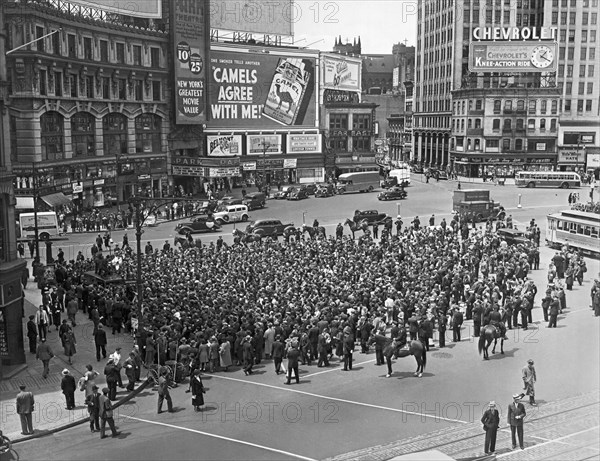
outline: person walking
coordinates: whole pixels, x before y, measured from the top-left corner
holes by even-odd
[[[50,323],[48,314],[43,305],[40,305],[37,310],[35,316],[35,322],[37,326],[40,339],[46,339],[48,330],[49,323]]]
[[[168,370],[163,370],[158,380],[158,399],[157,414],[161,414],[163,402],[166,400],[169,414],[174,412],[172,401],[169,390],[168,381]]]
[[[508,424],[511,429],[512,447],[513,451],[517,446],[516,435],[518,436],[520,449],[524,449],[523,434],[523,420],[526,415],[525,406],[518,400],[521,398],[521,394],[513,394],[513,402],[508,407],[508,417],[507,415]]]
[[[38,332],[37,326],[34,320],[35,316],[30,314],[27,324],[27,336],[29,341],[29,345],[30,353],[34,354],[36,353]]]
[[[88,364],[86,367],[86,371],[83,377],[85,385],[84,392],[85,390],[85,395],[86,399],[93,393],[93,389],[96,385],[95,380],[99,375],[99,373],[93,369],[92,365]]]
[[[62,372],[63,377],[61,381],[61,388],[62,392],[65,396],[66,402],[66,410],[75,410],[75,398],[76,382],[74,377],[70,373],[68,369],[64,369]]]
[[[524,384],[525,395],[529,395],[529,403],[533,406],[537,406],[537,403],[535,401],[535,390],[534,385],[537,380],[536,371],[534,365],[534,361],[531,359],[529,359],[526,366],[522,368],[522,377]]]
[[[114,438],[121,434],[116,429],[113,417],[113,409],[111,401],[109,397],[109,390],[106,386],[102,390],[102,395],[99,396],[99,408],[101,424],[100,427],[100,438],[102,439],[106,438],[105,432],[107,422],[111,430],[113,439]]]
[[[72,365],[72,358],[76,353],[76,341],[74,333],[70,326],[67,330],[62,337],[65,356],[68,358],[68,363]]]
[[[560,311],[560,301],[556,293],[552,298],[549,309],[549,322],[546,328],[556,328],[558,315]]]
[[[36,360],[41,360],[43,364],[43,370],[42,376],[45,380],[49,373],[49,364],[50,360],[54,357],[52,350],[46,342],[46,338],[44,336],[37,348],[36,355]]]
[[[221,337],[221,343],[219,349],[219,356],[220,366],[223,371],[227,372],[229,367],[232,365],[231,351],[231,347],[230,343],[226,337]]]
[[[128,379],[128,384],[125,389],[130,392],[134,390],[135,386],[136,378],[136,371],[135,354],[132,352],[130,352],[128,358],[124,361],[123,368],[125,368],[125,374]]]
[[[287,379],[284,384],[289,385],[291,384],[292,372],[296,374],[295,375],[296,382],[298,385],[300,381],[299,376],[299,364],[300,352],[298,348],[298,343],[294,340],[291,344],[291,348],[287,352],[288,364]]]
[[[204,404],[204,393],[206,392],[201,378],[201,373],[199,369],[194,371],[194,375],[191,382],[192,402],[195,411],[201,411]]]
[[[254,353],[252,345],[252,337],[247,334],[242,345],[243,363],[243,370],[245,375],[252,374],[252,368],[254,364]]]
[[[348,371],[352,370],[353,352],[355,347],[354,338],[350,326],[346,326],[343,331],[344,335],[343,340],[343,348],[344,366],[343,370]]]
[[[500,421],[500,417],[494,401],[490,401],[488,408],[484,413],[481,419],[485,433],[484,451],[486,455],[495,452],[495,449],[497,433]]]
[[[109,390],[108,397],[109,395],[110,400],[116,400],[117,389],[118,377],[117,377],[119,373],[114,361],[111,357],[107,363],[104,369],[104,373],[106,378],[106,382]]]
[[[94,385],[92,387],[92,393],[86,397],[86,403],[88,410],[90,422],[90,429],[92,433],[100,431],[100,394],[98,391],[98,386]]]
[[[24,435],[30,435],[34,433],[32,415],[35,405],[35,400],[32,392],[26,391],[26,386],[22,384],[18,386],[20,390],[16,398],[16,409],[21,421],[22,433]]]
[[[282,362],[284,353],[284,346],[281,340],[281,336],[277,335],[271,349],[271,354],[273,358],[275,369],[276,374],[278,375],[282,372],[281,367]]]
[[[107,340],[106,332],[103,328],[102,324],[99,324],[97,329],[94,335],[94,339],[96,351],[96,355],[97,361],[101,361],[101,352],[102,354],[102,358],[106,360],[107,354],[106,350]]]

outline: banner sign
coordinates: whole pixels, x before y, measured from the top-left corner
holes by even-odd
[[[172,164],[175,165],[188,166],[211,167],[232,167],[240,165],[240,161],[239,157],[222,158],[190,157],[184,157],[176,156],[172,158]]]
[[[572,163],[576,164],[579,163],[584,164],[584,149],[579,150],[569,149],[559,149],[558,156],[558,163],[566,163],[570,164]]]
[[[78,182],[76,183],[72,183],[72,189],[73,193],[82,193],[83,191],[83,186],[82,182]]]
[[[600,154],[594,153],[592,154],[587,154],[587,168],[590,169],[600,168]]]
[[[333,89],[353,91],[361,92],[361,75],[362,63],[360,59],[355,59],[342,56],[321,55],[322,79],[322,86],[326,89]]]
[[[297,168],[297,159],[293,158],[295,159],[284,159],[283,162],[283,168]]]
[[[256,169],[256,162],[243,162],[241,166],[244,171],[255,171]]]
[[[287,135],[287,146],[286,153],[321,153],[321,134],[295,134],[291,133]]]
[[[216,177],[223,177],[240,176],[240,171],[238,167],[234,167],[232,168],[209,168],[209,177],[213,178]]]
[[[329,89],[325,89],[323,95],[323,100],[324,104],[346,103],[359,104],[359,97],[358,93],[347,91],[335,90]]]
[[[220,136],[206,135],[207,143],[207,150],[208,156],[240,156],[242,153],[242,135],[224,135]]]
[[[207,46],[209,42],[209,30],[207,26],[208,8],[208,0],[191,0],[181,1],[177,0],[171,4],[172,12],[173,49],[175,100],[175,124],[201,124],[206,121],[205,106],[205,70]]]
[[[281,135],[247,135],[247,155],[266,154],[278,154],[282,153],[282,144]]]
[[[172,174],[175,176],[181,176],[200,177],[204,176],[205,171],[204,167],[182,166],[172,165]]]
[[[209,127],[220,127],[248,129],[252,128],[269,129],[294,126],[315,128],[317,119],[316,82],[316,59],[305,55],[294,57],[288,54],[284,57],[275,55],[273,50],[269,54],[249,52],[236,52],[213,50],[211,54],[211,60],[209,72]]]
[[[556,71],[558,58],[558,46],[556,42],[482,42],[471,42],[469,56],[469,71],[474,72],[549,72]]]

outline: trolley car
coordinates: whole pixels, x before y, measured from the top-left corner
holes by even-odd
[[[552,247],[561,247],[567,245],[580,250],[597,258],[600,256],[600,214],[589,212],[573,210],[565,210],[547,216],[546,243]]]

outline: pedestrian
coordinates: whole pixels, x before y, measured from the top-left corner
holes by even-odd
[[[521,398],[521,394],[513,394],[513,403],[510,404],[508,408],[508,414],[507,419],[511,429],[512,447],[513,451],[517,446],[516,435],[518,436],[520,449],[524,449],[523,436],[523,420],[526,415],[525,406],[518,400]]]
[[[73,327],[76,327],[76,315],[78,310],[79,302],[77,297],[73,297],[67,304],[66,311],[67,309],[67,316]]]
[[[20,258],[22,259],[26,256],[24,256],[25,252],[25,248],[22,242],[19,242],[17,245],[17,250]]]
[[[75,410],[75,398],[76,382],[74,377],[70,373],[68,369],[64,369],[62,372],[63,377],[61,381],[61,388],[62,392],[65,396],[66,402],[66,410]]]
[[[86,364],[86,371],[83,377],[84,381],[84,389],[86,398],[93,393],[93,387],[95,387],[95,379],[99,376],[98,372],[94,370],[91,364]]]
[[[94,334],[94,338],[96,351],[96,355],[97,361],[101,361],[101,352],[102,354],[102,358],[106,360],[107,354],[106,350],[107,340],[106,332],[103,328],[102,324],[99,324],[97,329]]]
[[[458,307],[454,307],[454,312],[452,318],[453,338],[453,342],[461,342],[461,329],[463,321],[463,316],[461,312]]]
[[[64,353],[68,358],[68,363],[72,365],[72,358],[76,353],[76,341],[74,333],[72,329],[69,326],[67,330],[63,335],[61,339],[63,340]]]
[[[27,324],[27,336],[29,341],[29,345],[30,353],[35,354],[37,349],[37,343],[38,329],[34,320],[35,319],[35,315],[30,315]]]
[[[27,241],[27,242],[30,254],[30,258],[33,259],[34,257],[35,249],[35,245],[34,241],[31,240]]]
[[[121,352],[122,348],[119,346],[115,348],[115,352],[109,356],[109,359],[112,359],[114,363],[116,369],[116,373],[117,383],[120,388],[124,388],[123,381],[122,383],[121,370],[122,366],[120,362],[121,362]]]
[[[129,392],[133,391],[135,387],[136,375],[135,353],[130,352],[128,357],[123,364],[123,368],[125,368],[125,373],[128,379],[128,384],[126,388]]]
[[[158,399],[157,414],[161,414],[163,402],[166,400],[169,414],[174,412],[172,401],[169,390],[168,379],[168,372],[166,369],[161,372],[161,375],[158,380]]]
[[[282,362],[284,353],[284,345],[281,341],[281,336],[277,334],[273,343],[271,350],[271,355],[273,358],[276,373],[278,376],[281,372],[281,366]]]
[[[557,318],[560,311],[560,301],[557,295],[554,295],[550,303],[549,312],[549,322],[546,328],[556,328],[557,324]]]
[[[38,330],[38,334],[40,338],[45,340],[47,335],[49,323],[49,318],[48,314],[43,305],[40,305],[37,310],[35,316],[35,322],[37,326]]]
[[[292,374],[293,372],[295,375],[295,380],[298,385],[300,381],[299,376],[299,364],[300,352],[298,348],[298,342],[295,340],[293,340],[290,348],[287,352],[288,363],[287,378],[286,382],[283,384],[289,385],[291,384]]]
[[[219,349],[219,361],[220,366],[223,370],[223,371],[227,372],[229,367],[232,365],[231,350],[231,345],[226,337],[221,337],[221,343]]]
[[[247,334],[242,345],[243,365],[243,370],[246,375],[252,374],[252,368],[254,364],[254,353],[252,345],[252,337]]]
[[[35,405],[35,400],[32,392],[26,391],[26,386],[22,384],[18,386],[20,390],[16,398],[16,410],[20,418],[22,430],[22,435],[30,435],[34,433],[32,415]]]
[[[355,347],[353,334],[350,326],[345,326],[343,332],[343,343],[344,371],[351,371],[352,369],[353,356],[352,355]]]
[[[484,413],[481,419],[485,433],[484,451],[486,455],[495,452],[495,449],[497,433],[500,421],[500,417],[494,401],[490,401],[488,409]]]
[[[46,338],[45,337],[41,339],[36,352],[36,360],[41,360],[43,364],[43,370],[42,376],[45,380],[49,373],[49,364],[50,360],[54,357],[54,355],[50,347],[46,342]]]
[[[88,409],[90,424],[90,429],[92,433],[100,431],[100,421],[99,423],[100,415],[99,411],[100,409],[100,395],[98,391],[98,386],[94,385],[92,387],[92,391],[86,398],[86,404]]]
[[[534,361],[531,359],[529,359],[526,366],[522,368],[522,377],[524,385],[525,394],[529,396],[529,403],[533,406],[537,406],[537,403],[535,401],[535,390],[534,386],[537,379],[536,371],[534,365]]]
[[[113,359],[111,357],[107,363],[104,369],[104,373],[106,378],[106,382],[109,390],[108,397],[112,400],[116,400],[117,387],[118,379],[117,377],[118,371],[115,364]]]
[[[442,312],[440,312],[438,319],[439,348],[445,348],[445,338],[447,326],[447,316]]]
[[[111,401],[109,397],[109,390],[106,386],[102,390],[102,395],[99,396],[99,408],[101,424],[100,429],[100,438],[102,439],[106,438],[105,432],[107,422],[111,430],[113,439],[114,438],[121,434],[116,429],[113,417],[113,409]]]
[[[194,375],[191,382],[192,402],[195,411],[201,411],[204,404],[204,393],[206,392],[202,381],[199,368],[198,370],[195,370]]]

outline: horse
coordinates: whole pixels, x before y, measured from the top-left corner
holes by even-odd
[[[303,232],[307,232],[312,240],[316,238],[325,238],[326,236],[326,231],[324,227],[322,226],[315,227],[304,224],[302,228]]]
[[[184,251],[192,246],[186,237],[179,236],[175,236],[174,239],[174,245],[175,247],[179,245],[180,246],[182,251]]]
[[[292,226],[289,226],[284,229],[283,234],[285,241],[289,243],[292,239],[299,240],[301,235],[302,231],[301,229],[298,229]]]
[[[422,377],[426,364],[427,360],[426,347],[420,340],[413,340],[408,342],[410,348],[400,350],[396,353],[398,358],[402,358],[410,355],[414,356],[417,363],[417,369],[414,374],[415,377]]]
[[[368,222],[365,220],[360,221],[362,222],[357,223],[352,220],[348,218],[345,222],[344,224],[348,226],[349,227],[351,232],[352,232],[353,240],[355,239],[355,232],[359,231],[363,231],[365,234],[368,230]]]
[[[260,235],[245,232],[240,229],[236,229],[231,233],[234,237],[234,244],[241,244],[239,243],[246,244],[256,242],[260,243],[262,239]]]
[[[494,340],[494,344],[492,352],[494,355],[497,342],[498,338],[502,339],[501,340],[501,354],[504,354],[503,347],[504,338],[501,334],[500,329],[493,325],[487,325],[481,328],[480,335],[478,346],[479,354],[483,353],[483,360],[489,360],[488,349],[493,339]]]

